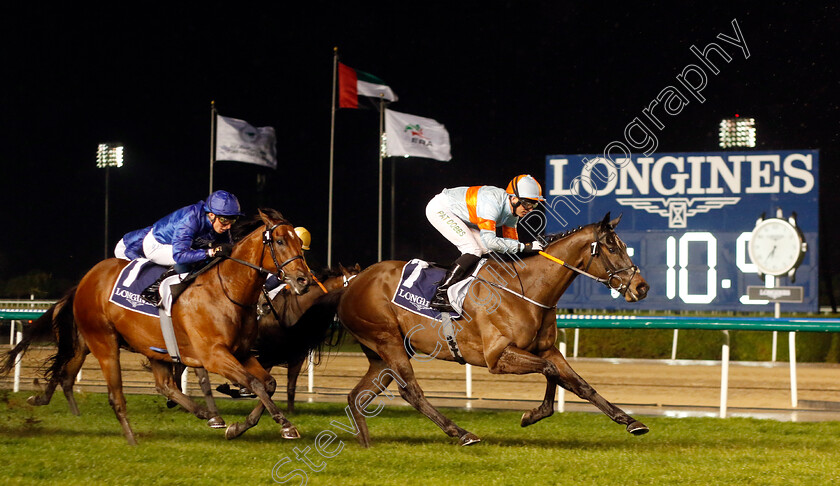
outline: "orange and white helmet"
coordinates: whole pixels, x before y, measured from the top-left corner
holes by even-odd
[[[506,189],[506,192],[521,199],[530,199],[540,201],[546,201],[542,194],[542,190],[540,185],[532,175],[523,174],[515,177],[508,185]]]
[[[300,247],[304,250],[309,250],[310,248],[309,246],[311,242],[311,235],[309,231],[304,227],[295,227],[294,230],[297,235],[301,241],[302,246]]]

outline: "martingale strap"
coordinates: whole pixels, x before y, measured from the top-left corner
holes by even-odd
[[[519,293],[495,283],[487,280],[480,277],[476,276],[476,280],[483,282],[495,288],[505,291],[514,295],[520,298],[541,308],[546,309],[554,309],[554,306],[548,306],[531,299],[523,294]]]

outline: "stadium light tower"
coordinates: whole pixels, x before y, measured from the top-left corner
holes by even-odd
[[[124,148],[122,144],[115,142],[103,143],[98,145],[96,160],[97,168],[105,168],[105,195],[104,226],[104,259],[108,258],[110,251],[108,237],[109,239],[109,172],[111,167],[122,168],[123,162]]]
[[[734,118],[728,118],[724,119],[720,122],[719,137],[719,144],[721,148],[745,147],[754,148],[756,145],[756,131],[754,118],[743,118],[736,114]]]

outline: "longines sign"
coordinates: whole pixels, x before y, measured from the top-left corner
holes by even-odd
[[[771,300],[747,294],[747,285],[767,285],[758,278],[755,266],[748,258],[747,244],[757,219],[763,214],[775,218],[777,208],[782,208],[785,218],[794,213],[808,243],[808,252],[797,274],[796,284],[803,285],[803,302],[787,304],[786,311],[810,311],[818,308],[817,273],[818,228],[819,150],[787,150],[782,151],[707,152],[695,153],[661,153],[615,156],[612,161],[593,154],[551,155],[546,157],[547,215],[547,232],[552,233],[600,220],[607,211],[624,216],[617,231],[635,254],[632,258],[641,268],[652,287],[647,299],[639,304],[642,308],[659,309],[706,309],[754,311]],[[572,296],[565,294],[559,305],[569,302],[570,307],[593,308],[620,308],[613,298],[602,299],[594,287],[577,281],[570,289],[584,288]]]

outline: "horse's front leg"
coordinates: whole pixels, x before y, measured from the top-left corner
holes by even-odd
[[[574,371],[562,355],[555,347],[544,352],[542,356],[537,356],[533,354],[512,346],[507,346],[498,356],[497,360],[492,363],[488,362],[488,368],[491,373],[519,374],[538,373],[545,375],[548,381],[547,388],[553,388],[553,382],[574,393],[581,398],[590,402],[614,421],[626,426],[627,431],[635,435],[640,435],[650,431],[645,425],[631,417],[625,412],[605,399],[599,394],[582,378]],[[522,422],[523,427],[551,414],[551,404],[545,404],[549,397],[553,403],[553,390],[547,389],[544,401],[539,407],[523,415]]]
[[[265,370],[254,357],[248,357],[243,363],[239,363],[232,355],[228,354],[223,357],[223,368],[218,368],[218,372],[233,382],[245,384],[259,398],[259,402],[243,423],[234,423],[227,428],[225,435],[226,439],[234,439],[258,423],[263,411],[267,410],[274,420],[281,425],[281,437],[288,439],[295,439],[300,438],[300,434],[295,427],[283,414],[271,398],[276,388],[276,381]]]

